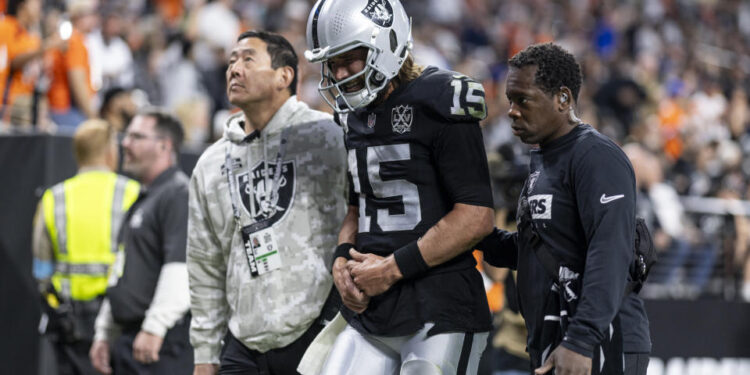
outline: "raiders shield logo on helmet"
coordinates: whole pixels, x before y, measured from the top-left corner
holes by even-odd
[[[295,193],[295,166],[293,161],[285,161],[282,165],[278,186],[274,195],[269,190],[273,184],[274,173],[276,169],[276,163],[268,163],[268,169],[264,168],[264,163],[260,162],[253,167],[250,177],[247,172],[237,176],[241,199],[246,212],[256,221],[269,220],[271,225],[280,220],[288,212]],[[268,176],[264,176],[267,170]]]
[[[361,13],[378,25],[382,27],[390,27],[393,22],[393,10],[388,0],[369,0],[367,4]]]

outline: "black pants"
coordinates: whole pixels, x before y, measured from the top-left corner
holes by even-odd
[[[161,348],[159,352],[159,361],[149,364],[144,364],[135,360],[133,356],[133,343],[139,329],[126,330],[115,340],[111,349],[111,366],[115,375],[163,375],[191,375],[193,371],[193,349],[189,342],[189,316],[183,318],[173,327],[166,334]]]
[[[99,374],[94,369],[89,358],[89,352],[92,342],[86,340],[70,343],[54,342],[54,346],[56,361],[58,368],[58,374],[63,375],[94,375]]]
[[[49,338],[53,344],[59,375],[94,375],[99,374],[94,369],[89,358],[89,351],[91,347],[94,333],[94,323],[103,297],[99,297],[85,302],[77,301],[71,302],[69,306],[71,310],[69,315],[61,316],[52,315],[50,326],[51,330]],[[68,330],[61,329],[66,325]],[[67,324],[63,323],[63,318]]]
[[[309,345],[324,326],[316,321],[301,337],[289,345],[285,347],[270,350],[264,353],[249,349],[228,331],[225,337],[220,359],[221,363],[219,375],[241,374],[246,375],[286,375],[297,374],[296,368]]]
[[[624,353],[625,361],[625,375],[646,375],[649,361],[649,354],[645,353]]]
[[[649,361],[649,353],[624,353],[625,364],[624,375],[646,375]],[[530,371],[530,374],[534,375],[534,370],[533,367]],[[547,374],[554,374],[554,372],[550,372]]]

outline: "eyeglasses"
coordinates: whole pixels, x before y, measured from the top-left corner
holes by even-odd
[[[132,141],[138,141],[146,139],[150,139],[159,140],[165,138],[162,136],[150,136],[142,133],[134,132],[126,132],[123,138],[123,141],[129,139]]]

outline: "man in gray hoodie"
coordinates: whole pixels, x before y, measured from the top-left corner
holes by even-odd
[[[297,57],[289,42],[280,35],[259,31],[249,31],[241,34],[230,56],[226,75],[228,100],[243,111],[227,120],[222,138],[206,150],[195,167],[190,184],[187,253],[192,315],[190,338],[195,351],[195,374],[237,373],[248,374],[293,374],[304,351],[321,328],[319,317],[332,285],[330,266],[346,204],[346,155],[343,144],[343,133],[328,114],[312,110],[296,99]]]

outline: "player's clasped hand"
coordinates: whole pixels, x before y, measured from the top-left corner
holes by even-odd
[[[365,311],[369,302],[369,297],[362,292],[355,284],[353,280],[345,258],[340,257],[335,260],[333,267],[333,277],[334,283],[340,294],[344,305],[351,310],[357,313],[361,313]]]
[[[383,257],[373,254],[362,254],[351,248],[350,253],[353,259],[347,262],[347,266],[351,275],[355,285],[367,295],[371,297],[384,293],[402,277],[393,256]]]
[[[591,375],[592,362],[591,359],[559,345],[551,354],[547,359],[543,365],[535,370],[533,373],[537,375],[548,374],[554,367],[556,375]]]

